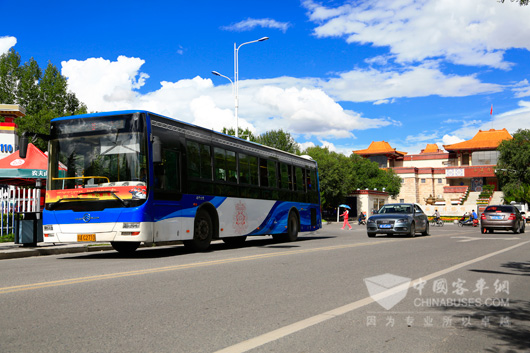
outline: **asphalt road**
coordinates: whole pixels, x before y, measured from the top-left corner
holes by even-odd
[[[181,246],[139,249],[133,256],[124,257],[112,251],[3,260],[0,265],[0,352],[362,352],[512,352],[530,350],[530,232],[515,235],[507,232],[480,234],[478,228],[460,228],[454,225],[431,229],[431,236],[367,238],[364,227],[354,225],[353,231],[340,231],[340,225],[332,224],[315,233],[304,234],[295,243],[274,243],[270,237],[249,239],[244,247],[232,248],[217,242],[208,253],[189,253]]]

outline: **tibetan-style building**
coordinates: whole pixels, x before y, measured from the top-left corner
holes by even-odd
[[[380,168],[391,168],[402,164],[403,158],[407,153],[398,151],[390,146],[389,142],[383,141],[373,141],[367,149],[355,151],[352,151],[355,153],[374,162],[378,163]]]
[[[387,202],[412,202],[427,205],[435,205],[441,207],[447,207],[444,214],[459,213],[463,208],[448,210],[450,206],[462,205],[465,198],[475,210],[477,198],[484,185],[494,185],[494,190],[498,191],[498,183],[495,173],[495,169],[499,153],[496,149],[503,140],[507,140],[513,138],[506,129],[498,130],[491,129],[487,131],[479,131],[472,139],[449,145],[444,145],[444,151],[435,144],[429,144],[416,155],[398,151],[385,141],[372,142],[367,149],[352,152],[378,163],[381,168],[390,168],[402,178],[402,187],[400,193],[395,199]],[[500,202],[503,194],[497,191],[495,199],[490,201]],[[428,207],[426,212],[431,211]]]

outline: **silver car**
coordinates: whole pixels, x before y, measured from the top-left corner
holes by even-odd
[[[429,225],[428,218],[419,205],[410,203],[396,203],[382,206],[376,214],[368,218],[367,223],[367,231],[368,237],[373,237],[377,234],[396,235],[407,235],[414,237],[418,231],[425,235],[429,235]]]

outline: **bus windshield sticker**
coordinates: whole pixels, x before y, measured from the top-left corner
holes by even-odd
[[[103,187],[86,189],[82,188],[76,189],[54,190],[46,190],[46,203],[54,203],[60,200],[65,199],[73,200],[75,199],[80,201],[87,200],[93,201],[94,199],[101,200],[108,200],[117,199],[121,201],[123,200],[140,199],[146,199],[146,194],[147,190],[146,186],[136,185],[138,186],[125,186]]]

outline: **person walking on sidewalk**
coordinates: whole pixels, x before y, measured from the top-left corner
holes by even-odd
[[[345,208],[344,212],[341,215],[339,215],[344,217],[344,223],[342,228],[340,229],[344,230],[346,226],[347,225],[351,231],[352,227],[349,223],[348,220],[348,216],[349,214],[348,209]]]

